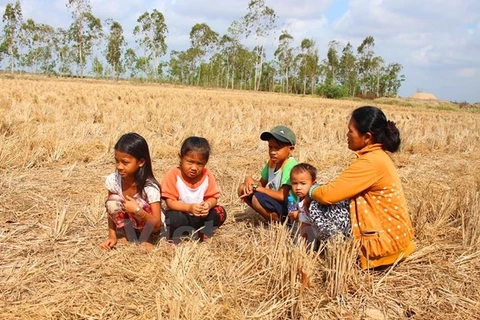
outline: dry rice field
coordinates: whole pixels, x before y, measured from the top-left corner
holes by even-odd
[[[236,198],[236,187],[246,174],[258,174],[267,156],[267,145],[258,138],[261,132],[281,123],[289,126],[297,133],[298,142],[294,155],[298,160],[313,163],[320,171],[320,183],[333,178],[353,160],[354,156],[347,148],[345,136],[349,112],[364,103],[357,101],[340,101],[276,94],[122,83],[2,76],[0,84],[0,319],[400,319],[480,319],[480,114],[383,105],[378,105],[398,125],[402,135],[402,150],[393,156],[402,179],[416,233],[417,251],[403,262],[383,272],[362,271],[355,263],[354,242],[332,241],[322,253],[312,252],[295,243],[283,226],[267,227]],[[156,178],[161,179],[168,168],[177,164],[181,141],[191,135],[205,136],[210,142],[213,150],[208,166],[216,175],[223,192],[220,201],[228,211],[228,220],[209,243],[188,241],[175,248],[160,241],[152,252],[141,251],[136,244],[119,245],[116,250],[105,252],[97,246],[107,235],[107,221],[103,208],[105,198],[104,177],[114,170],[113,145],[122,133],[139,132],[149,142]]]

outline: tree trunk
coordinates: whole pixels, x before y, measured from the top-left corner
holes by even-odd
[[[288,68],[286,68],[285,71],[286,86],[286,90],[285,90],[288,95],[289,92],[289,85],[288,72]]]

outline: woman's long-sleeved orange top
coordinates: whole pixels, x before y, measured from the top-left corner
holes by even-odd
[[[350,214],[353,236],[360,241],[360,264],[363,269],[393,264],[397,259],[401,259],[411,254],[416,246],[413,240],[414,234],[402,186],[396,169],[390,157],[383,149],[381,144],[372,144],[357,152],[358,158],[338,177],[327,184],[316,188],[312,193],[313,200],[325,204],[332,204],[347,199],[351,199],[350,206]]]

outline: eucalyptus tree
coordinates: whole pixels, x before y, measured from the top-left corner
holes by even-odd
[[[223,60],[226,66],[225,76],[227,80],[226,89],[231,83],[231,88],[234,89],[235,85],[235,81],[237,77],[237,71],[236,64],[238,63],[239,55],[239,50],[244,49],[240,41],[240,39],[245,32],[243,22],[242,20],[234,20],[229,27],[226,34],[219,40],[220,51],[224,59]]]
[[[6,5],[2,20],[4,24],[3,31],[3,40],[0,45],[0,49],[2,53],[8,55],[10,59],[9,66],[10,64],[10,71],[13,75],[16,61],[19,57],[19,50],[20,36],[21,28],[23,20],[23,16],[21,6],[19,1],[17,0],[14,4],[10,3]]]
[[[289,84],[290,70],[292,67],[294,60],[294,55],[293,48],[291,45],[294,39],[285,29],[279,37],[279,44],[277,48],[274,53],[275,58],[277,59],[280,73],[285,81],[284,92],[289,93]]]
[[[29,68],[33,68],[36,74],[38,69],[38,64],[41,54],[41,42],[42,42],[39,25],[36,24],[33,19],[27,19],[27,21],[22,24],[20,30],[20,42],[23,48],[25,48],[24,53],[20,57],[20,65]]]
[[[310,90],[311,94],[314,94],[315,90],[315,86],[318,80],[319,64],[319,56],[318,49],[314,40],[305,38],[302,41],[300,45],[300,52],[297,56],[297,60],[299,65],[299,72],[298,74],[299,78],[303,80],[303,94],[306,94],[307,88],[307,82],[309,82]]]
[[[168,30],[165,20],[164,15],[155,8],[151,13],[147,12],[143,13],[137,20],[138,25],[135,26],[133,33],[137,43],[144,51],[144,55],[142,60],[146,63],[151,60],[152,61],[151,70],[155,79],[158,77],[158,67],[160,62],[160,58],[166,54],[168,47],[166,43],[166,37]]]
[[[177,83],[186,84],[186,80],[188,72],[188,68],[186,65],[185,52],[183,51],[172,50],[170,53],[169,70],[169,77],[171,82]]]
[[[353,49],[349,41],[346,46],[343,48],[339,66],[339,81],[348,95],[354,97],[356,93],[357,85],[357,73],[356,58],[353,52]]]
[[[122,67],[121,60],[126,42],[123,33],[123,29],[121,25],[117,22],[110,19],[107,20],[107,24],[110,28],[110,32],[107,37],[106,60],[112,69],[112,77],[117,80],[122,72]]]
[[[261,58],[256,61],[254,72],[255,72],[254,79],[254,90],[258,90],[261,82],[263,62],[265,55],[265,41],[270,33],[276,26],[277,15],[273,9],[267,6],[265,0],[251,0],[247,8],[247,13],[243,18],[243,23],[245,26],[247,38],[254,35],[257,43],[256,47],[262,50],[256,55]]]
[[[172,50],[169,65],[170,69],[169,70],[170,77],[173,81],[183,83],[181,84],[193,85],[195,82],[195,60],[198,55],[196,48],[189,48],[184,51],[180,51]]]
[[[255,74],[254,69],[256,64],[258,60],[258,48],[255,48],[251,51],[242,46],[238,48],[237,54],[237,58],[234,66],[236,70],[235,77],[235,81],[237,84],[236,88],[243,89],[252,89],[252,85],[254,81]]]
[[[40,69],[43,73],[49,75],[55,73],[56,63],[57,60],[55,48],[57,39],[56,36],[57,34],[55,29],[51,26],[47,24],[38,24],[38,31],[41,42],[40,43],[40,58],[39,56]]]
[[[46,24],[36,23],[33,19],[29,19],[22,24],[20,31],[20,42],[22,46],[22,54],[20,57],[20,65],[24,67],[32,69],[36,74],[41,69],[44,73],[48,74],[52,73],[55,66],[55,58],[53,55],[53,50],[55,35],[55,29]]]
[[[337,84],[337,77],[339,66],[338,50],[339,42],[335,40],[329,42],[328,46],[329,48],[327,53],[328,71],[326,79],[326,84],[332,86],[336,86]]]
[[[384,59],[379,56],[377,56],[372,59],[372,63],[371,66],[372,72],[369,78],[369,92],[375,93],[375,96],[378,97],[380,96],[380,86],[381,78],[382,78],[385,71]]]
[[[262,79],[259,90],[264,91],[269,91],[273,92],[275,89],[275,83],[276,69],[275,64],[276,66],[276,61],[272,60],[270,61],[264,61],[262,68],[262,72],[263,74]]]
[[[227,34],[225,34],[220,38],[219,43],[219,53],[215,57],[215,61],[219,61],[222,65],[222,77],[224,77],[225,83],[225,88],[228,88],[231,83],[231,88],[234,89],[234,78],[235,70],[234,65],[236,48],[237,46],[234,38]]]
[[[202,62],[204,57],[209,54],[212,55],[214,49],[218,42],[219,35],[214,31],[205,23],[196,23],[192,28],[190,32],[191,52],[194,56],[193,57],[193,67],[198,70],[197,75],[197,85],[199,85],[203,75],[202,74],[200,66]],[[208,83],[208,79],[205,81]],[[208,73],[206,76],[208,77]]]
[[[69,41],[70,37],[69,31],[61,28],[57,28],[56,33],[53,44],[56,52],[58,63],[59,61],[58,71],[60,75],[72,75],[71,65],[74,63],[76,54],[75,48],[71,46]]]
[[[213,55],[210,60],[210,72],[212,79],[211,85],[218,87],[224,87],[228,88],[229,83],[228,72],[228,64],[227,62],[228,56],[224,56],[221,47],[218,52]],[[220,39],[219,46],[220,46],[221,41]]]
[[[385,67],[380,83],[380,96],[390,96],[394,97],[398,95],[398,91],[400,87],[402,82],[405,81],[405,75],[401,74],[400,73],[403,68],[402,64],[396,63],[391,63]]]
[[[372,62],[374,55],[374,48],[375,44],[373,36],[367,36],[362,42],[360,46],[357,49],[358,56],[357,57],[357,61],[358,67],[357,67],[361,82],[361,86],[362,94],[366,95],[368,91],[368,79],[371,73],[372,69]]]
[[[92,69],[91,73],[97,78],[102,78],[104,74],[104,68],[103,64],[97,56],[95,56],[92,63]]]
[[[136,75],[137,71],[136,67],[137,55],[135,51],[131,48],[129,48],[125,51],[124,55],[125,67],[126,72],[128,69],[130,72],[129,77],[133,79]]]
[[[89,0],[68,0],[67,4],[67,8],[71,10],[73,21],[69,29],[70,38],[73,42],[73,46],[75,53],[75,61],[80,70],[80,77],[83,77],[83,73],[87,62],[87,59],[92,53],[93,46],[100,40],[103,35],[101,22],[99,18],[95,17],[92,13],[92,9]]]

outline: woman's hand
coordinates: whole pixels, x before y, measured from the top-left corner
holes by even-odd
[[[109,251],[116,245],[117,241],[116,236],[115,238],[109,237],[109,238],[102,242],[100,245],[101,248],[106,250]]]

